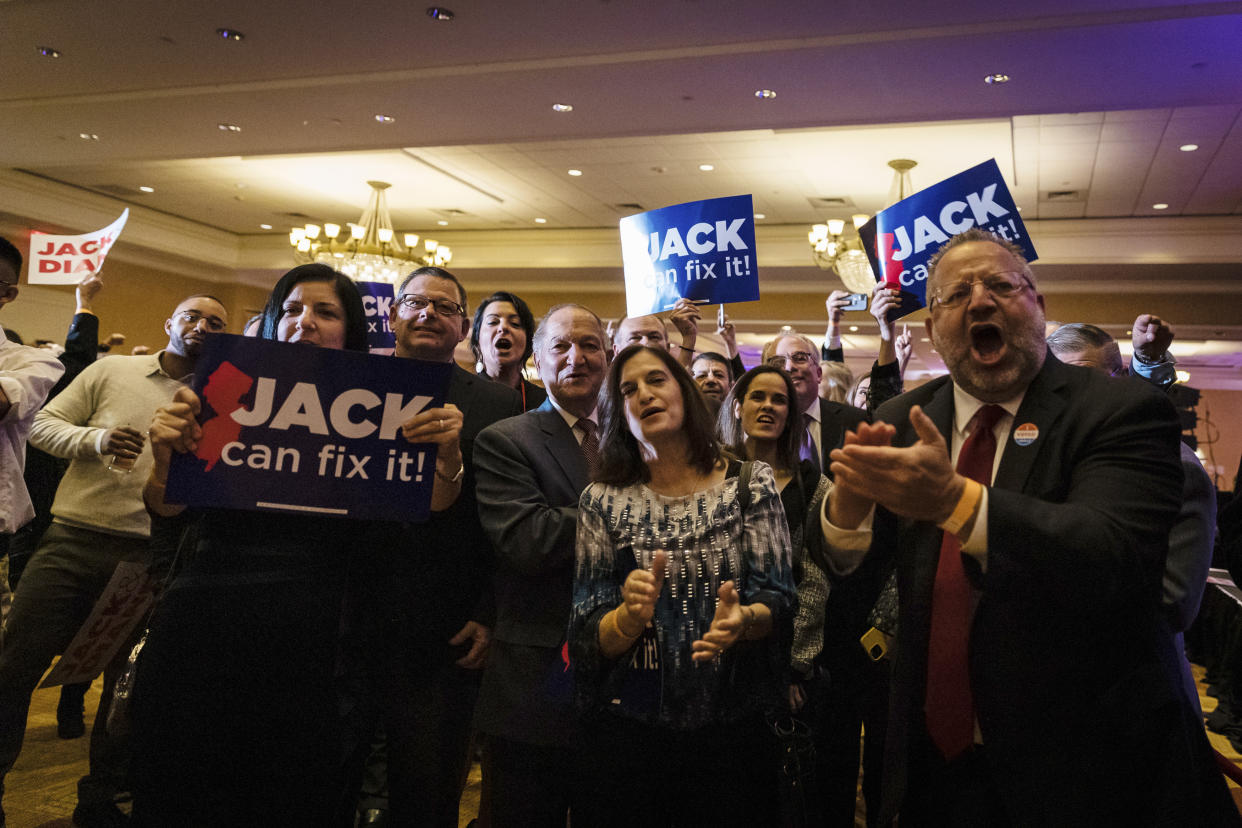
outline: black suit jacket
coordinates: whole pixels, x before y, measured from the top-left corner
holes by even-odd
[[[351,669],[402,670],[402,659],[411,645],[443,645],[471,619],[490,627],[495,620],[490,583],[493,551],[479,523],[475,491],[474,445],[477,435],[490,424],[521,413],[520,398],[514,390],[454,366],[445,400],[464,412],[460,442],[465,471],[460,495],[451,508],[434,514],[423,524],[374,524],[352,566],[346,618],[347,666]]]
[[[495,587],[498,614],[476,715],[476,726],[487,733],[534,744],[565,744],[572,740],[574,715],[562,653],[570,612],[579,496],[588,483],[587,465],[575,437],[559,412],[548,401],[534,411],[496,424],[480,434],[476,445],[477,493],[482,526],[496,548]]]
[[[842,445],[845,431],[854,429],[862,422],[869,421],[870,415],[864,410],[840,403],[821,399],[819,400],[820,410],[820,430],[821,470],[831,478],[829,470],[829,453]]]
[[[972,557],[963,556],[980,592],[970,638],[970,680],[991,776],[1015,825],[1201,824],[1199,806],[1213,775],[1202,766],[1206,741],[1170,677],[1171,640],[1159,605],[1169,532],[1181,501],[1182,474],[1178,457],[1178,421],[1168,400],[1135,381],[1110,379],[1088,369],[1063,365],[1050,355],[1027,390],[1013,427],[1034,424],[1039,437],[1024,447],[1009,439],[988,496],[987,571],[981,575]],[[932,590],[942,534],[933,524],[905,520],[880,508],[876,514],[871,555],[896,556],[900,607],[884,778],[883,819],[898,810],[909,779],[916,783],[925,728],[923,710]],[[898,428],[895,444],[909,445],[917,439],[907,417],[911,405],[919,404],[949,441],[954,406],[952,385],[946,376],[884,404],[876,416]]]

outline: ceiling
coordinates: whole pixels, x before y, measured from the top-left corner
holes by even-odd
[[[423,5],[385,2],[88,2],[84,0],[0,0],[0,210],[8,225],[81,231],[105,225],[126,205],[134,212],[117,255],[153,254],[214,279],[269,280],[289,263],[286,231],[308,220],[355,221],[368,199],[367,179],[391,182],[387,198],[397,228],[444,238],[465,276],[534,292],[572,274],[598,291],[620,292],[616,220],[633,212],[712,196],[754,194],[764,286],[821,295],[833,286],[808,261],[806,224],[882,208],[890,200],[890,158],[915,158],[914,184],[921,188],[988,158],[997,158],[1041,252],[1043,284],[1067,297],[1140,290],[1157,306],[1180,309],[1182,361],[1202,366],[1195,380],[1242,389],[1242,2],[1180,3],[1134,0],[1061,0],[1003,6],[980,0],[923,3],[697,0],[447,0],[453,21],[434,20]],[[822,326],[822,313],[809,304],[801,319],[775,319],[762,302],[737,310],[757,331],[785,321]],[[1120,312],[1083,300],[1081,318],[1124,329]],[[220,27],[244,33],[240,42],[218,36]],[[1006,84],[983,82],[997,71],[1011,76]]]

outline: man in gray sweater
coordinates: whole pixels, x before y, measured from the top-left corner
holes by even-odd
[[[155,355],[109,357],[93,363],[36,416],[29,443],[47,453],[72,460],[51,507],[54,519],[22,576],[0,653],[0,779],[10,770],[20,753],[31,695],[54,657],[67,647],[106,587],[118,563],[125,561],[149,562],[150,523],[141,495],[152,461],[143,440],[156,408],[169,402],[182,383],[188,381],[206,336],[225,329],[228,315],[221,301],[201,294],[183,300],[165,322],[169,345]],[[115,674],[123,664],[128,649],[124,646],[105,674],[104,689],[92,732],[89,774],[80,780],[74,824],[87,827],[125,824],[125,817],[112,802],[122,785],[128,760],[125,746],[107,734],[105,725]]]

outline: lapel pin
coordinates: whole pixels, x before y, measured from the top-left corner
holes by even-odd
[[[1013,433],[1013,439],[1016,444],[1024,447],[1034,442],[1039,437],[1039,431],[1036,425],[1028,422],[1017,427]]]

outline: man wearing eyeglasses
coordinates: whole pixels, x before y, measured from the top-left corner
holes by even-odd
[[[996,236],[974,228],[951,239],[929,263],[927,331],[951,372],[885,404],[831,456],[836,485],[823,517],[833,568],[841,575],[866,556],[896,560],[899,606],[881,818],[921,825],[1239,825],[1237,814],[1212,763],[1204,732],[1168,667],[1176,660],[1161,608],[1161,587],[1169,536],[1182,496],[1178,420],[1170,403],[1156,390],[1058,362],[1044,343],[1044,300],[1018,247]]]
[[[114,357],[93,362],[35,416],[29,443],[52,455],[71,460],[52,504],[53,521],[24,570],[0,654],[0,778],[9,771],[20,753],[31,694],[54,657],[70,643],[121,561],[151,562],[148,546],[150,522],[140,494],[152,462],[144,437],[157,407],[167,404],[192,373],[206,336],[225,330],[228,312],[217,298],[197,294],[180,302],[163,325],[169,338],[166,348],[153,355]],[[112,799],[123,788],[128,759],[124,743],[107,733],[105,725],[114,683],[131,647],[123,646],[105,672],[104,688],[91,737],[89,774],[79,781],[75,825],[113,825],[121,816]]]
[[[494,422],[522,413],[521,397],[512,389],[454,365],[445,403],[461,411],[461,493],[454,506],[415,526],[401,527],[359,559],[349,588],[345,668],[357,682],[355,769],[378,722],[382,724],[388,740],[387,768],[390,820],[393,824],[456,824],[459,798],[466,777],[471,720],[493,625],[494,605],[490,582],[494,552],[481,527],[475,493],[473,447],[476,434]],[[451,272],[435,266],[416,269],[400,285],[390,312],[396,357],[452,364],[456,347],[469,333],[466,290]],[[365,807],[363,825],[378,817]]]

